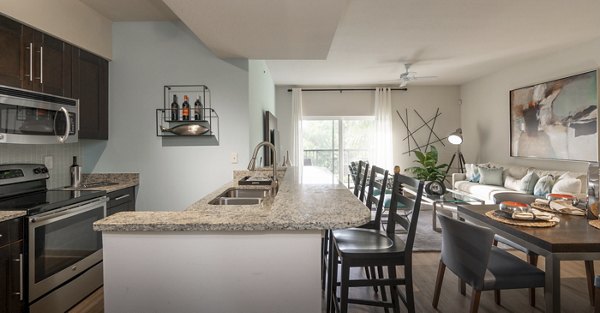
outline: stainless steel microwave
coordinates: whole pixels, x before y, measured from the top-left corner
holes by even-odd
[[[12,87],[0,86],[0,143],[29,144],[39,144],[70,143],[78,141],[79,119],[79,100],[45,94]]]

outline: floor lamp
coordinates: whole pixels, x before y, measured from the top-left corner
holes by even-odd
[[[447,169],[446,174],[447,175],[450,170],[455,159],[458,159],[458,168],[461,174],[465,172],[465,162],[464,157],[460,149],[460,145],[463,141],[462,133],[462,129],[458,128],[455,132],[451,133],[447,138],[450,143],[458,146],[457,152],[454,153],[451,159]]]

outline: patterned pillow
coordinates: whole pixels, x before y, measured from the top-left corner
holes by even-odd
[[[466,171],[465,176],[466,174],[466,179],[471,182],[475,182],[474,180],[477,174],[478,175],[479,174],[478,167],[474,164],[465,164],[465,169]],[[478,178],[477,181],[478,183]]]
[[[534,188],[536,184],[539,179],[539,177],[535,172],[531,171],[530,170],[520,181],[520,185],[519,190],[528,194],[533,194]]]
[[[536,196],[540,197],[544,197],[548,194],[552,192],[552,188],[554,184],[555,180],[553,175],[547,174],[549,175],[542,176],[535,185],[534,188],[533,194]]]
[[[481,184],[490,185],[503,186],[503,169],[502,167],[496,168],[491,168],[483,167],[479,166],[478,169],[480,174],[480,178],[479,183]]]

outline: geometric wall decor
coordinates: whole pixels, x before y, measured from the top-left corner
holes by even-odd
[[[423,117],[417,110],[413,109],[420,121],[417,122],[417,125],[412,131],[409,126],[408,110],[406,108],[404,118],[397,109],[397,114],[405,127],[407,134],[402,140],[407,142],[407,150],[403,154],[410,154],[415,151],[426,152],[431,144],[439,142],[444,146],[443,140],[448,137],[444,137],[440,138],[435,132],[434,130],[437,119],[441,114],[438,107],[432,118],[425,120]],[[419,132],[428,132],[427,137],[427,141],[424,143],[417,140],[415,136]]]

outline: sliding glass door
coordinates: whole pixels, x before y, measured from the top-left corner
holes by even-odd
[[[349,185],[349,165],[351,161],[368,160],[374,133],[374,119],[364,119],[340,118],[316,119],[305,118],[302,125],[303,133],[304,165],[303,182],[308,183],[335,183],[339,181]]]

